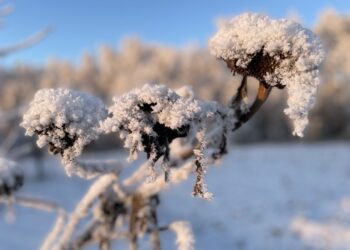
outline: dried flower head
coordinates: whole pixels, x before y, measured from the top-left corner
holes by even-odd
[[[109,116],[102,126],[106,132],[120,132],[122,138],[125,142],[125,147],[130,148],[131,158],[135,158],[138,151],[143,151],[147,153],[148,158],[155,162],[162,156],[168,154],[168,145],[176,138],[185,136],[189,133],[190,123],[201,110],[199,103],[192,98],[182,98],[177,93],[163,85],[149,85],[147,84],[142,87],[134,90],[120,97],[114,99],[114,105],[109,108]]]
[[[137,157],[137,153],[142,151],[146,152],[152,168],[151,177],[155,177],[154,165],[163,155],[163,167],[167,176],[167,163],[169,156],[169,145],[175,138],[186,137],[195,126],[196,122],[203,120],[213,115],[218,110],[218,105],[211,103],[206,103],[196,100],[188,89],[180,89],[179,94],[163,85],[147,85],[114,99],[114,104],[109,109],[109,117],[105,120],[101,126],[106,133],[114,132],[118,132],[124,142],[124,146],[130,149],[130,155],[129,159],[133,160]]]
[[[24,176],[22,171],[16,163],[3,158],[0,158],[0,196],[9,196],[14,192],[18,190],[23,184],[23,182]]]
[[[30,104],[29,109],[25,112],[21,126],[26,129],[26,135],[30,135],[37,134],[38,138],[37,143],[40,148],[48,144],[50,152],[54,154],[60,154],[66,159],[73,159],[81,154],[83,147],[99,137],[99,122],[107,117],[107,110],[104,104],[99,99],[88,94],[66,89],[42,89],[36,93],[34,99]]]
[[[210,41],[210,48],[212,53],[217,57],[225,61],[230,69],[235,73],[245,76],[251,76],[257,79],[268,88],[274,86],[280,88],[287,87],[289,96],[288,101],[288,108],[284,111],[291,119],[294,123],[294,134],[301,136],[308,122],[307,115],[314,103],[316,89],[319,82],[318,73],[318,68],[323,58],[323,52],[320,41],[311,31],[304,28],[301,25],[287,19],[274,20],[264,15],[259,14],[245,13],[221,24],[218,31]]]

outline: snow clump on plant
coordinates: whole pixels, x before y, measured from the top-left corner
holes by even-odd
[[[230,20],[222,22],[217,33],[210,39],[210,50],[216,57],[225,61],[232,72],[245,76],[255,77],[268,88],[274,86],[280,88],[287,87],[288,91],[288,108],[284,111],[294,123],[294,135],[303,136],[303,132],[308,122],[308,113],[314,104],[315,100],[316,89],[319,84],[319,73],[318,68],[322,61],[324,56],[320,40],[309,30],[304,28],[299,24],[293,21],[285,19],[274,20],[267,16],[261,14],[251,13],[245,13]]]
[[[219,147],[226,144],[220,143],[223,134],[231,130],[228,127],[232,126],[234,118],[228,109],[214,102],[205,102],[194,98],[194,95],[189,88],[182,88],[177,92],[163,85],[151,85],[147,84],[141,87],[114,99],[114,104],[109,109],[109,114],[107,119],[103,122],[101,127],[105,133],[117,132],[124,142],[125,147],[130,149],[129,161],[136,159],[138,152],[146,152],[150,167],[150,176],[152,181],[156,178],[155,164],[163,156],[162,164],[165,174],[165,178],[167,181],[170,169],[168,165],[170,149],[169,145],[175,138],[185,138],[190,141],[192,139],[196,140],[199,146],[193,150],[198,175],[197,184],[194,194],[205,197],[207,194],[203,180],[205,157],[204,150],[210,146],[215,147]],[[216,129],[210,138],[206,137],[206,130],[210,127]],[[226,150],[220,149],[223,153]]]
[[[99,122],[107,117],[107,110],[101,100],[88,94],[77,91],[66,89],[42,89],[36,93],[34,99],[30,104],[29,109],[25,112],[21,126],[26,129],[26,135],[33,136],[35,133],[38,137],[37,144],[40,148],[49,145],[49,151],[54,154],[60,154],[63,158],[64,165],[66,165],[82,153],[83,148],[92,141],[97,139],[100,133],[99,126]]]

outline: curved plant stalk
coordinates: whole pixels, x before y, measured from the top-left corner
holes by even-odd
[[[75,231],[76,228],[82,219],[87,215],[88,211],[99,196],[101,194],[105,191],[107,187],[111,186],[116,180],[117,176],[113,174],[107,174],[102,176],[93,183],[85,195],[82,199],[78,204],[74,212],[71,214],[64,231],[55,249],[66,249],[69,244],[70,239]]]
[[[51,250],[54,243],[57,239],[59,234],[61,234],[67,218],[67,213],[63,210],[61,209],[57,211],[57,216],[56,221],[52,229],[46,237],[40,248],[42,250]]]
[[[234,131],[241,127],[245,123],[252,118],[255,114],[267,100],[272,89],[272,87],[264,82],[260,81],[258,90],[257,95],[252,105],[248,109],[245,102],[248,97],[247,80],[247,76],[244,76],[238,89],[236,94],[232,100],[230,106],[234,111],[236,115],[237,119],[233,131]]]

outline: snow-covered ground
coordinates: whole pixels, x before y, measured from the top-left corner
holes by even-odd
[[[207,175],[208,189],[215,194],[214,201],[208,202],[191,197],[193,178],[164,192],[161,197],[160,216],[160,225],[176,220],[187,220],[191,222],[196,238],[196,249],[252,249],[350,249],[350,144],[329,143],[327,144],[265,144],[250,146],[234,146],[219,166],[210,168]],[[0,250],[26,250],[37,249],[46,233],[54,223],[55,215],[22,208],[16,207],[16,220],[10,225],[5,220],[4,209],[0,206]],[[20,193],[33,195],[57,201],[69,210],[73,209],[76,202],[84,193],[90,182],[76,178],[67,178],[58,163],[50,158],[47,162],[48,176],[44,181],[35,181],[32,171],[34,161],[29,161],[25,163],[29,177],[25,186]],[[163,233],[165,249],[175,249],[173,244],[174,238],[170,233]],[[116,157],[121,153],[111,154],[107,155]]]

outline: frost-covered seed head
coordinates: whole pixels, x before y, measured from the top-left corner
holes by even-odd
[[[270,86],[287,87],[289,96],[288,101],[288,107],[284,112],[290,117],[294,124],[294,134],[301,136],[308,122],[307,115],[314,103],[316,88],[319,83],[318,72],[318,68],[323,59],[324,55],[320,41],[311,31],[304,28],[301,25],[287,19],[274,20],[264,15],[252,13],[245,13],[221,24],[218,31],[210,41],[210,50],[216,57],[225,61],[230,69],[234,72],[242,75],[255,77],[261,82]]]
[[[182,97],[174,91],[163,85],[149,85],[147,84],[142,87],[134,90],[120,97],[114,99],[114,105],[109,108],[109,116],[103,123],[102,127],[105,132],[120,132],[121,136],[125,143],[125,147],[130,148],[132,154],[138,151],[145,151],[153,161],[157,161],[162,155],[167,154],[168,146],[173,139],[186,136],[193,121],[199,118],[203,111],[202,107],[198,101],[192,97],[194,96]]]
[[[0,158],[0,196],[9,196],[14,192],[18,190],[23,184],[23,182],[24,176],[22,171],[16,163],[3,158]]]
[[[73,158],[81,154],[83,147],[98,137],[99,133],[99,122],[107,117],[107,110],[104,104],[99,99],[88,94],[77,91],[66,89],[42,89],[36,93],[34,99],[30,104],[29,109],[25,112],[21,126],[26,129],[26,135],[38,134],[38,138],[37,143],[40,148],[48,144],[51,152],[55,154],[59,153],[64,156],[69,158]]]

